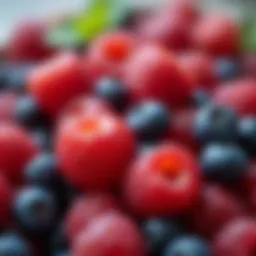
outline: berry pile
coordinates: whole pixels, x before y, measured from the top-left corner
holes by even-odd
[[[220,15],[202,13],[193,1],[179,0],[157,11],[133,15],[116,30],[108,32],[90,42],[83,52],[76,47],[67,49],[51,47],[44,39],[47,29],[46,25],[31,21],[21,24],[13,33],[0,61],[0,256],[249,256],[256,255],[256,79],[252,63],[256,63],[256,54],[242,51],[239,46],[240,29],[236,21]]]

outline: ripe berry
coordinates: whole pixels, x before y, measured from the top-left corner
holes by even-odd
[[[8,233],[4,233],[0,235],[0,255],[3,256],[28,256],[32,255],[31,253],[31,249],[30,249],[28,244],[27,243],[23,238],[16,234]]]
[[[193,33],[193,41],[196,46],[202,50],[216,55],[231,55],[237,52],[239,45],[239,28],[235,21],[225,17],[212,14],[208,14],[201,18],[195,26]]]
[[[85,115],[75,118],[63,124],[57,133],[56,144],[56,153],[60,163],[61,171],[64,177],[79,188],[83,189],[108,188],[114,185],[115,186],[120,180],[135,151],[135,141],[131,132],[121,119],[112,115],[104,114],[99,115],[85,114]]]
[[[73,202],[68,212],[66,217],[65,228],[69,241],[73,241],[90,223],[93,219],[107,212],[114,211],[118,210],[118,205],[116,200],[113,196],[106,194],[89,194],[84,197],[79,198]]]
[[[234,145],[216,144],[211,144],[206,146],[203,151],[200,158],[202,172],[206,178],[226,183],[231,183],[239,181],[244,177],[246,172],[248,168],[248,158],[245,152],[239,147]]]
[[[147,220],[142,223],[142,231],[146,239],[147,245],[147,250],[149,254],[150,255],[154,256],[158,255],[162,255],[162,253],[163,249],[167,242],[180,235],[182,231],[178,224],[173,221],[169,221],[162,219],[157,218],[153,218]]]
[[[192,82],[187,74],[179,67],[178,62],[172,54],[160,47],[154,46],[145,46],[137,49],[127,62],[124,71],[124,81],[131,91],[131,95],[135,100],[147,98],[155,99],[161,101],[168,106],[173,107],[178,107],[184,105],[187,101],[191,92],[192,88],[191,84]]]
[[[87,228],[77,237],[73,246],[72,255],[75,256],[82,256],[86,255],[95,256],[106,256],[110,255],[127,256],[145,256],[145,252],[144,248],[143,239],[140,233],[138,228],[132,220],[125,216],[118,214],[109,213],[109,214],[103,215],[97,218],[89,224]]]
[[[200,89],[199,89],[195,91],[194,91],[192,95],[192,103],[196,108],[200,108],[207,104],[209,104],[211,100],[211,98],[208,92],[204,90]]]
[[[48,233],[53,227],[55,223],[56,211],[56,203],[54,198],[52,194],[48,191],[38,187],[30,187],[22,190],[17,194],[13,204],[13,210],[16,221],[20,228],[25,232],[29,234],[35,235],[43,235]]]
[[[50,251],[55,253],[65,251],[67,250],[69,246],[66,235],[66,231],[64,227],[64,225],[59,225],[55,231],[51,235],[49,239],[49,249]]]
[[[215,61],[215,67],[216,77],[221,81],[223,81],[233,79],[237,77],[241,74],[241,69],[240,65],[238,61],[230,58],[220,58]]]
[[[218,233],[216,235],[214,240],[213,247],[215,255],[222,255],[243,256],[252,255],[255,253],[256,231],[256,223],[253,219],[247,218],[241,218],[243,219],[238,219],[231,222],[226,226]]]
[[[128,91],[127,87],[126,87],[118,81],[110,78],[101,78],[96,84],[94,89],[95,93],[96,96],[102,99],[107,101],[113,108],[119,111],[122,111],[127,105],[129,98]]]
[[[18,96],[15,94],[11,92],[5,91],[7,92],[1,92],[0,95],[0,120],[3,121],[13,121],[13,113],[16,105],[17,99],[18,101]]]
[[[75,97],[82,93],[87,92],[89,87],[88,76],[84,71],[80,59],[75,55],[71,53],[64,53],[53,58],[34,68],[29,77],[27,89],[29,91],[39,104],[43,111],[47,112],[50,115],[54,115],[58,113],[67,103]]]
[[[170,144],[157,146],[153,149],[146,152],[139,157],[132,166],[125,181],[125,194],[127,201],[133,210],[139,214],[144,216],[161,215],[169,215],[183,212],[193,205],[198,195],[200,184],[199,169],[196,160],[190,152],[182,146]]]
[[[52,145],[51,136],[50,132],[46,129],[42,128],[40,128],[33,131],[33,137],[36,144],[41,150],[46,151],[50,149],[51,149]]]
[[[207,104],[207,105],[198,110],[198,112],[195,118],[194,126],[193,130],[196,138],[198,142],[202,143],[217,142],[233,142],[237,140],[237,118],[234,112],[230,109],[225,107],[219,106],[212,104]]]
[[[175,256],[179,255],[180,256],[208,256],[212,255],[210,248],[205,241],[198,237],[194,236],[183,236],[175,239],[168,244],[163,255],[164,256]]]
[[[1,123],[0,126],[0,168],[3,174],[7,179],[13,183],[20,183],[22,179],[23,175],[23,171],[25,166],[32,157],[36,154],[37,150],[36,146],[34,142],[30,136],[23,130],[19,127],[13,124],[7,123]]]
[[[139,139],[143,141],[152,141],[157,140],[163,138],[166,134],[169,128],[170,120],[170,115],[168,111],[163,104],[157,101],[144,101],[139,104],[131,109],[128,113],[126,119],[129,126],[137,137]]]
[[[237,80],[229,82],[216,88],[216,89],[213,95],[213,100],[218,104],[224,105],[234,110],[237,114],[242,115],[255,115],[256,113],[256,90],[255,92],[256,81],[252,79],[240,79],[242,80]]]

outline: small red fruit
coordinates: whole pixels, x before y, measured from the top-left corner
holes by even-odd
[[[239,28],[235,21],[230,19],[229,18],[214,14],[209,14],[202,18],[195,26],[192,38],[195,45],[199,48],[203,50],[212,54],[219,55],[232,55],[236,53],[238,49],[239,45]]]
[[[16,104],[18,97],[18,96],[13,93],[9,92],[1,92],[0,95],[0,120],[3,121],[12,121],[13,119],[13,115]]]
[[[34,69],[29,77],[28,84],[28,90],[35,98],[46,112],[51,115],[55,115],[57,113],[71,100],[82,93],[87,93],[89,88],[88,75],[84,71],[82,63],[78,57],[74,54],[70,53],[66,53],[61,55],[57,56],[52,59],[47,61]]]
[[[74,241],[75,237],[83,230],[87,228],[91,221],[98,216],[107,212],[118,210],[118,205],[117,201],[113,196],[106,194],[88,194],[84,197],[78,198],[72,205],[67,214],[66,221],[66,232],[68,237],[71,242]]]
[[[144,256],[146,255],[144,246],[144,242],[142,237],[138,228],[132,220],[127,217],[123,215],[112,213],[110,213],[94,219],[83,232],[79,235],[75,241],[72,252],[72,256],[82,256],[86,255],[95,256],[110,256],[114,255],[123,256]]]
[[[115,116],[106,114],[97,115],[93,114],[88,114],[71,119],[62,125],[57,133],[56,146],[56,153],[61,165],[63,176],[75,185],[82,189],[102,189],[111,187],[112,185],[116,185],[123,174],[135,151],[135,140],[131,132],[121,119]]]
[[[124,82],[130,89],[135,99],[147,98],[151,98],[163,101],[167,106],[178,107],[185,104],[189,97],[192,88],[190,79],[184,71],[178,66],[178,62],[175,57],[164,49],[156,46],[145,46],[140,48],[136,51],[134,53],[128,61],[124,71]]]
[[[32,137],[31,137],[23,130],[19,127],[13,124],[9,123],[3,123],[3,121],[0,125],[0,169],[3,175],[10,181],[16,184],[22,182],[22,173],[25,166],[32,157],[36,154],[37,150]]]
[[[125,182],[125,195],[128,202],[132,209],[137,213],[144,216],[165,215],[169,215],[184,212],[194,204],[199,192],[200,184],[199,169],[196,160],[190,152],[185,147],[169,144],[156,147],[153,149],[146,152],[139,157],[132,167]]]

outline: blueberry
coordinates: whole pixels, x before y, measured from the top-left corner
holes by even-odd
[[[170,121],[170,116],[168,111],[162,103],[155,101],[145,101],[136,106],[128,112],[127,117],[127,121],[128,125],[133,131],[139,140],[146,141],[154,141],[162,138],[168,132]]]
[[[44,125],[46,120],[45,116],[40,109],[36,101],[31,97],[25,96],[27,97],[23,97],[17,101],[14,112],[14,117],[17,122],[18,122],[22,125],[29,128],[37,126]]]
[[[192,236],[185,236],[174,239],[174,240],[169,242],[163,254],[163,256],[208,256],[212,255],[212,254],[209,247],[205,241],[200,238]]]
[[[69,248],[68,243],[65,231],[64,225],[60,225],[50,237],[50,251],[55,253],[56,252],[60,252],[65,251]]]
[[[38,145],[38,147],[44,151],[46,151],[52,148],[51,137],[51,132],[46,128],[39,128],[32,131],[32,135],[36,144]]]
[[[101,78],[103,79],[99,80],[95,86],[95,95],[105,100],[115,109],[119,111],[122,111],[127,105],[129,97],[127,88],[122,84],[118,81],[110,78]]]
[[[234,145],[215,144],[211,144],[206,146],[203,151],[200,158],[201,167],[204,175],[206,178],[226,183],[238,181],[243,177],[248,165],[248,158],[245,152],[239,147]]]
[[[28,256],[32,255],[30,251],[30,250],[29,246],[25,240],[18,235],[16,234],[8,233],[4,234],[6,233],[0,235],[0,255],[3,256]]]
[[[37,156],[29,162],[25,168],[25,179],[28,184],[32,185],[36,185],[45,187],[52,188],[57,185],[57,183],[59,179],[57,163],[55,158],[52,154],[48,153],[42,153]]]
[[[147,248],[150,255],[160,255],[163,249],[163,248],[167,242],[176,237],[182,233],[181,228],[178,224],[173,221],[170,221],[162,219],[157,218],[153,218],[145,221],[142,224],[142,231],[146,239],[147,244]]]
[[[243,148],[249,153],[253,155],[255,155],[256,149],[256,118],[252,117],[248,117],[240,120],[238,127],[238,134],[240,143]]]
[[[52,255],[54,256],[69,256],[70,255],[68,251],[59,251],[61,252],[57,252]]]
[[[192,102],[195,107],[201,107],[205,105],[211,101],[209,93],[201,89],[199,90],[197,90],[193,93],[192,98]]]
[[[233,59],[227,58],[220,58],[222,59],[217,59],[215,62],[215,67],[216,77],[220,80],[228,80],[236,77],[240,75],[241,73],[241,68],[238,61]]]
[[[194,125],[194,133],[196,138],[198,142],[202,143],[219,142],[232,142],[237,141],[238,126],[238,122],[236,114],[231,110],[225,107],[219,106],[213,104],[209,104],[199,109],[196,115]]]
[[[29,234],[38,235],[44,235],[51,231],[55,223],[56,211],[56,204],[54,196],[48,191],[42,188],[36,187],[30,187],[22,190],[18,193],[14,201],[13,206],[13,210],[14,216],[18,226],[24,232]]]

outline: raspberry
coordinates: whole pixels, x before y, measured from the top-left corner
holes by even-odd
[[[66,221],[66,232],[71,243],[83,230],[87,228],[87,227],[93,219],[109,211],[118,210],[118,205],[117,201],[113,196],[106,194],[89,194],[84,197],[79,198],[75,201],[73,203],[67,214]]]
[[[187,149],[177,145],[168,144],[158,146],[153,149],[146,152],[137,159],[131,168],[125,183],[125,196],[132,209],[139,214],[144,216],[157,215],[168,215],[178,213],[182,213],[194,204],[199,192],[200,183],[199,170],[196,161],[191,153]]]
[[[47,61],[34,69],[31,73],[28,80],[28,90],[35,98],[41,106],[42,109],[46,112],[51,115],[55,115],[72,99],[80,94],[88,91],[89,87],[87,74],[85,74],[81,63],[78,57],[71,53],[64,53],[64,54],[57,56],[52,59]]]
[[[1,92],[0,95],[0,120],[8,121],[12,121],[13,119],[13,114],[16,104],[18,97],[18,96],[13,93],[9,92]]]
[[[32,137],[31,137],[23,130],[19,127],[13,124],[1,123],[0,126],[0,167],[1,171],[6,178],[10,181],[14,183],[20,183],[22,179],[23,173],[22,173],[25,166],[32,157],[36,154],[37,150]]]
[[[125,68],[124,77],[125,84],[131,89],[131,93],[136,100],[143,98],[151,98],[162,101],[167,105],[173,107],[178,107],[185,104],[191,92],[191,81],[178,65],[178,62],[175,57],[160,47],[154,46],[144,46],[135,51],[129,60]]]
[[[131,132],[121,119],[112,115],[104,114],[98,116],[88,114],[70,120],[62,125],[57,133],[56,146],[56,153],[61,165],[63,176],[82,189],[108,188],[114,185],[116,185],[130,161],[135,151],[135,141],[132,133]]]
[[[93,221],[88,226],[77,238],[73,246],[72,255],[75,256],[82,256],[86,255],[95,256],[108,256],[112,255],[125,256],[146,256],[142,237],[139,230],[133,222],[128,217],[118,214],[109,213],[109,214],[103,215],[97,218]]]

